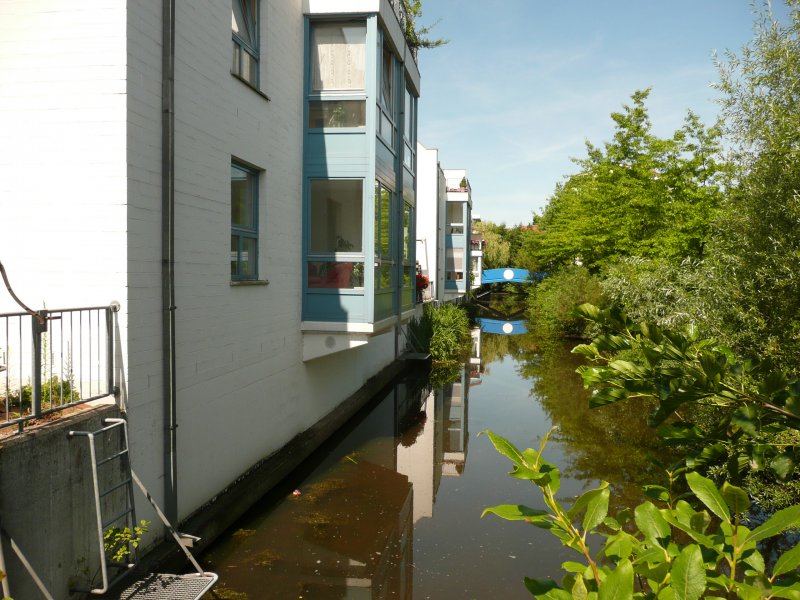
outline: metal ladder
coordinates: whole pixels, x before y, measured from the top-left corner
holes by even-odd
[[[77,590],[110,599],[129,600],[197,600],[214,586],[218,578],[217,574],[204,571],[188,549],[189,542],[198,538],[177,532],[170,523],[131,467],[127,426],[127,420],[120,418],[103,419],[104,427],[94,432],[70,431],[69,437],[84,437],[88,440],[92,471],[98,546],[101,566],[102,586],[90,589]],[[105,547],[105,535],[112,527],[127,528],[132,532],[137,525],[133,487],[134,482],[155,510],[158,516],[193,566],[196,572],[188,575],[178,575],[147,573],[118,592],[108,592],[125,577],[129,570],[137,566],[139,561],[136,544],[129,544],[127,549],[129,561],[122,563],[113,563],[107,559]],[[98,458],[97,439],[105,439],[105,446],[109,445],[109,439],[114,431],[119,431],[119,449]],[[124,509],[111,518],[105,518],[103,507],[116,495],[124,494]],[[98,469],[107,465],[120,475],[107,477],[111,482],[102,491]],[[120,571],[111,578],[109,568],[116,568]]]

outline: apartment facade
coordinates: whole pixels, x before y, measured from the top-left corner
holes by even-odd
[[[416,201],[416,110],[420,73],[402,34],[400,3],[387,0],[235,0],[225,3],[88,0],[80,2],[10,0],[0,6],[0,255],[18,296],[34,308],[120,304],[115,323],[117,400],[127,413],[134,467],[172,519],[185,519],[251,467],[315,425],[399,356],[400,329],[413,311]],[[0,293],[0,313],[19,310],[9,297]]]

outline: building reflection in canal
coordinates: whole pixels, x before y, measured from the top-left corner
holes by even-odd
[[[262,507],[256,507],[204,556],[205,564],[220,573],[220,588],[234,598],[413,598],[413,524],[432,516],[442,477],[458,477],[464,472],[468,447],[468,406],[471,367],[467,364],[456,381],[431,391],[419,374],[401,381],[335,440],[323,447],[311,461],[314,465],[278,492],[282,497],[265,498]]]

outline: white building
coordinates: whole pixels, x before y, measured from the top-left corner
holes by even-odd
[[[315,425],[398,356],[399,329],[413,311],[416,117],[419,74],[391,0],[234,0],[231,4],[177,0],[170,18],[171,2],[98,0],[8,0],[0,4],[0,253],[16,294],[35,308],[90,306],[118,301],[116,361],[120,404],[127,409],[135,468],[172,519],[185,519],[251,467]],[[0,313],[20,310],[0,292]],[[347,281],[329,275],[340,265],[349,265]]]

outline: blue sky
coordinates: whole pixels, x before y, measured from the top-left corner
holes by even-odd
[[[419,141],[438,150],[442,168],[466,168],[473,191],[473,210],[486,220],[509,225],[530,222],[533,210],[540,213],[559,180],[577,169],[569,158],[585,156],[585,139],[599,145],[614,135],[610,113],[619,110],[635,90],[653,87],[648,104],[655,133],[666,136],[680,127],[689,108],[708,125],[716,119],[718,109],[711,84],[718,78],[711,54],[739,49],[752,38],[754,17],[751,0],[500,0],[493,2],[470,0],[423,0],[423,25],[440,20],[430,35],[451,40],[446,46],[420,52],[422,91],[419,110]],[[782,20],[788,12],[781,0],[774,0],[773,13]]]

